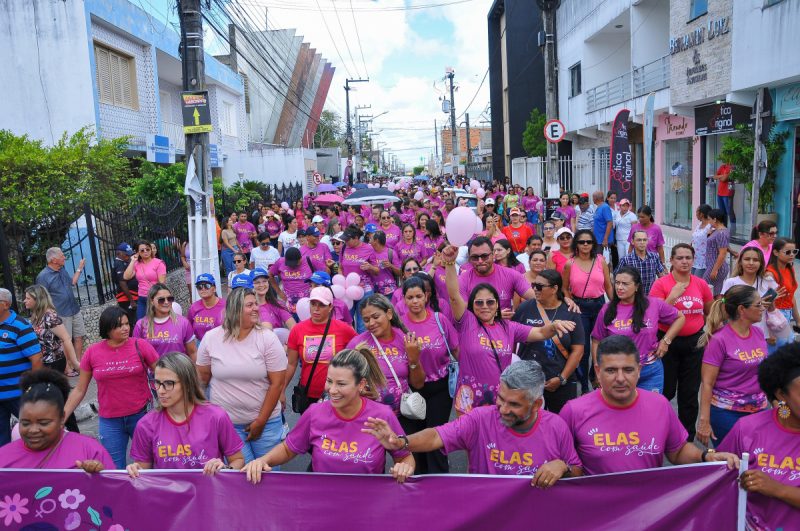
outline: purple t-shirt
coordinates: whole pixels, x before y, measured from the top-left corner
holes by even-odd
[[[375,258],[380,269],[379,273],[373,277],[375,293],[379,293],[390,297],[397,288],[397,283],[393,272],[388,268],[381,265],[384,260],[389,262],[399,269],[401,266],[399,259],[398,253],[387,246],[381,252],[375,251]]]
[[[355,247],[349,247],[345,246],[340,253],[341,269],[344,276],[354,272],[358,274],[361,278],[360,284],[365,291],[373,291],[374,280],[372,275],[368,272],[361,269],[361,264],[366,262],[374,266],[377,266],[374,249],[368,244],[362,243]]]
[[[400,382],[399,387],[385,358],[381,354],[370,332],[365,332],[356,336],[345,347],[352,350],[362,343],[366,344],[377,360],[386,379],[386,387],[380,389],[380,402],[392,408],[396,415],[400,415],[400,403],[402,394],[409,391],[409,363],[404,343],[404,335],[402,330],[394,328],[392,339],[386,342],[380,341],[383,352],[394,370]]]
[[[252,248],[252,244],[251,233],[256,233],[256,228],[251,222],[247,221],[243,223],[237,221],[233,226],[233,229],[236,233],[237,241],[243,253],[244,252],[249,252]]]
[[[657,336],[659,323],[672,324],[678,317],[678,312],[676,308],[668,304],[663,300],[648,296],[648,306],[644,316],[644,324],[637,334],[633,329],[632,315],[633,317],[633,304],[618,304],[616,316],[607,327],[604,323],[605,315],[609,307],[609,303],[605,304],[600,311],[592,333],[592,338],[599,341],[611,335],[623,335],[632,339],[640,352],[640,363],[644,365],[652,363],[657,359],[655,355],[659,340]]]
[[[422,239],[421,241],[425,257],[432,257],[436,251],[438,247],[444,239],[444,237],[440,236],[436,238],[432,238],[426,235]]]
[[[189,342],[193,339],[194,335],[192,324],[188,319],[180,315],[176,315],[174,321],[171,317],[162,323],[154,322],[152,335],[149,331],[148,319],[140,319],[134,327],[132,337],[135,337],[147,340],[153,347],[159,355],[159,357],[171,352],[177,352],[186,353],[186,349],[185,344]]]
[[[386,243],[387,247],[394,248],[398,242],[402,239],[401,231],[400,228],[393,224],[388,227],[389,228],[384,228],[380,225],[378,229],[386,234]]]
[[[343,419],[329,401],[312,404],[289,433],[285,441],[289,449],[296,454],[304,454],[311,451],[311,461],[314,472],[327,473],[371,474],[383,474],[386,462],[386,451],[376,438],[361,431],[368,417],[384,419],[395,433],[404,433],[395,414],[386,406],[362,397],[362,408],[353,419]],[[410,452],[403,450],[389,452],[395,460],[408,456]]]
[[[455,328],[458,332],[460,353],[458,387],[454,401],[456,410],[465,413],[478,406],[494,404],[499,384],[500,373],[511,363],[512,354],[516,351],[516,344],[526,342],[532,328],[506,319],[483,327],[472,312],[466,310],[461,320],[455,322]]]
[[[438,295],[446,298],[448,293],[446,283],[446,268],[443,266],[437,266],[434,268],[432,267],[428,268],[428,274],[432,277],[434,281],[434,285]]]
[[[555,211],[562,214],[565,219],[564,223],[564,227],[571,228],[571,223],[572,219],[576,218],[577,214],[576,215],[575,207],[569,205],[565,207],[559,206]]]
[[[301,246],[300,250],[303,261],[307,257],[311,258],[312,264],[315,261],[321,264],[326,264],[326,261],[333,258],[327,245],[319,243],[313,249],[305,245]],[[327,271],[327,268],[322,269]]]
[[[767,346],[762,330],[755,326],[751,327],[748,337],[741,337],[727,324],[712,336],[704,352],[702,363],[718,367],[719,371],[712,393],[711,404],[717,407],[742,412],[753,412],[762,410],[768,407],[768,400],[758,384],[758,366],[767,356]]]
[[[449,356],[447,346],[451,349],[458,349],[458,336],[451,322],[443,314],[439,313],[439,322],[444,333],[444,336],[438,326],[433,311],[429,309],[423,322],[414,322],[406,316],[402,319],[408,329],[416,334],[420,347],[420,362],[425,372],[425,381],[430,382],[439,380],[448,376]]]
[[[740,418],[719,446],[718,451],[730,452],[740,456],[745,452],[749,453],[749,469],[758,469],[777,482],[795,488],[800,488],[800,468],[797,464],[797,460],[800,455],[800,434],[788,430],[781,425],[777,417],[777,410],[771,409]],[[749,493],[747,497],[747,521],[751,529],[800,529],[800,510],[780,500],[757,493]]]
[[[657,247],[665,245],[665,240],[661,229],[659,225],[652,223],[646,228],[642,227],[638,222],[632,225],[628,238],[628,243],[632,244],[635,231],[644,231],[647,233],[648,237],[647,251],[653,252],[657,252]]]
[[[481,276],[472,268],[462,271],[459,277],[460,290],[462,298],[467,301],[474,287],[481,283],[487,283],[492,285],[497,291],[499,296],[501,309],[511,309],[513,297],[515,293],[521,297],[528,291],[532,289],[530,284],[524,277],[524,275],[512,269],[495,264],[491,273],[486,276]]]
[[[582,465],[573,446],[573,440],[565,423],[559,416],[540,408],[537,413],[538,417],[533,426],[527,433],[520,433],[502,424],[498,408],[494,405],[476,408],[456,420],[435,428],[444,444],[442,451],[446,454],[459,450],[469,451],[469,473],[478,474],[532,476],[541,465],[554,460],[561,460],[572,467]]]
[[[396,243],[394,250],[398,253],[401,263],[408,258],[413,258],[418,261],[422,260],[426,257],[425,254],[424,249],[421,243],[417,241],[411,243],[407,243],[402,240]]]
[[[236,432],[228,415],[221,407],[211,404],[196,404],[187,420],[180,423],[173,420],[165,410],[148,412],[136,425],[130,452],[131,458],[138,462],[151,463],[154,469],[201,469],[209,459],[229,457],[243,448],[243,442]]]
[[[312,276],[315,271],[323,271],[327,268],[322,264],[310,259],[311,265],[309,266],[308,259],[302,258],[296,267],[291,268],[286,265],[285,257],[282,257],[270,267],[269,272],[271,275],[280,281],[282,288],[287,297],[287,301],[290,311],[294,312],[297,303],[301,298],[310,296],[311,287],[310,283],[306,281]]]
[[[575,440],[575,446],[587,475],[621,472],[661,467],[665,454],[679,451],[686,443],[688,434],[667,399],[663,395],[638,388],[636,398],[630,406],[622,408],[611,405],[605,401],[599,389],[566,403],[560,413]]]
[[[333,301],[334,311],[334,318],[339,320],[347,324],[352,324],[353,318],[347,305],[344,300],[336,299]]]
[[[24,444],[23,440],[19,439],[0,447],[0,469],[11,468],[33,469],[38,468],[63,470],[64,469],[76,469],[75,461],[95,460],[100,461],[106,470],[114,470],[116,467],[109,453],[96,439],[80,434],[65,431],[61,442],[48,458],[51,449],[39,451],[29,450]]]
[[[224,318],[226,301],[222,298],[218,298],[217,303],[210,308],[206,307],[202,299],[194,302],[188,311],[187,318],[191,322],[195,337],[200,341],[207,331],[222,325]]]
[[[268,323],[272,325],[273,329],[278,328],[284,328],[286,321],[293,316],[284,308],[268,303],[259,305],[260,318],[262,323]]]

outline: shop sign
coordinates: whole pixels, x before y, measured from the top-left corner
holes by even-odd
[[[695,108],[695,135],[701,136],[733,132],[739,124],[749,124],[751,111],[749,107],[725,102],[725,103],[714,104]]]
[[[670,54],[675,54],[703,44],[706,40],[710,41],[729,33],[731,17],[718,17],[720,18],[709,19],[706,25],[701,25],[685,35],[670,38],[669,44]]]
[[[708,67],[706,63],[701,62],[699,50],[695,49],[693,55],[693,66],[691,66],[686,69],[686,83],[689,85],[699,82],[706,81],[708,73]]]
[[[800,84],[794,84],[776,89],[776,95],[774,107],[774,113],[776,120],[780,121],[785,120],[800,119]]]

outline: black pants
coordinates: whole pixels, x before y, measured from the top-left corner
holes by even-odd
[[[589,388],[589,380],[591,376],[591,334],[600,311],[605,303],[605,300],[603,296],[593,299],[587,299],[574,297],[574,301],[579,307],[581,311],[581,319],[584,330],[584,352],[577,369],[577,376],[584,392],[588,392]]]
[[[67,363],[66,358],[61,358],[61,359],[52,363],[43,363],[44,367],[51,369],[63,375],[66,368]],[[67,419],[65,423],[65,426],[68,431],[75,433],[80,433],[77,421],[75,416],[73,412]]]
[[[695,436],[695,428],[699,410],[698,397],[701,381],[701,369],[704,348],[696,346],[702,334],[702,330],[693,335],[674,338],[666,354],[662,359],[664,371],[664,396],[671,401],[677,395],[678,415],[681,422],[688,432],[688,441],[693,441]],[[662,331],[658,333],[660,339],[665,335]]]
[[[544,392],[544,406],[546,410],[556,414],[558,414],[563,407],[568,401],[577,397],[577,382],[573,377],[564,385],[558,388],[556,391],[550,392],[546,390]]]
[[[399,420],[401,425],[407,434],[415,433],[425,429],[443,425],[448,422],[452,407],[452,399],[449,395],[448,384],[448,377],[439,380],[425,383],[424,387],[419,391],[426,401],[426,418],[422,420],[412,420],[401,416]],[[444,474],[449,473],[448,457],[439,450],[423,453],[414,453],[416,465],[414,474]]]

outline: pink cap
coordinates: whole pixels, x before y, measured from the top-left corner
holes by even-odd
[[[327,287],[317,287],[312,289],[310,295],[309,299],[312,301],[317,301],[327,306],[331,305],[333,302],[333,294],[331,290]]]

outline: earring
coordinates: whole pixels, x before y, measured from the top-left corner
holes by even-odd
[[[780,419],[785,420],[789,418],[791,414],[791,410],[788,406],[785,401],[779,401],[777,409],[777,413]]]

